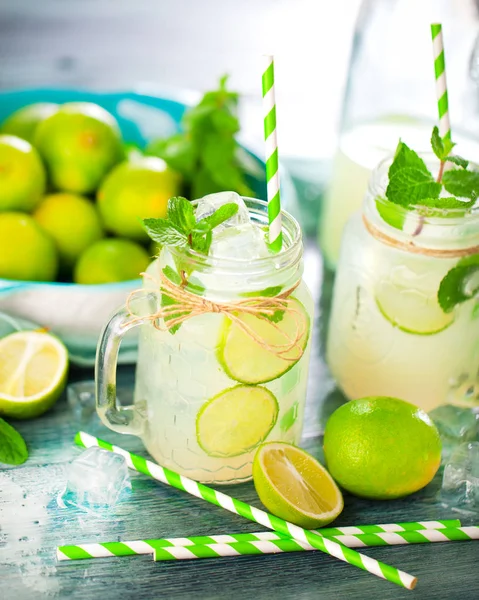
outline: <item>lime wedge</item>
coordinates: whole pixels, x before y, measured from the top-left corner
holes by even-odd
[[[239,385],[225,390],[205,403],[197,415],[196,424],[197,440],[200,447],[210,456],[223,457],[237,456],[249,452],[266,439],[276,422],[279,410],[277,399],[267,388]]]
[[[262,445],[257,451],[253,464],[253,477],[256,490],[261,501],[268,510],[275,515],[300,526],[309,529],[325,526],[337,518],[343,509],[343,496],[328,471],[313,457],[305,451],[288,443],[271,442]]]
[[[53,405],[64,389],[66,382],[68,363],[68,355],[65,346],[55,337],[45,332],[33,331],[25,331],[11,334],[0,340],[0,414],[16,418],[30,418],[40,415]]]
[[[439,305],[435,293],[428,295],[423,292],[411,288],[398,286],[387,280],[382,280],[376,289],[376,303],[383,316],[394,326],[407,333],[419,335],[430,335],[438,333],[447,328],[454,321],[453,313],[446,314]]]
[[[263,341],[270,346],[278,346],[287,344],[290,340],[294,340],[297,334],[301,334],[297,345],[282,356],[278,355],[269,349],[262,346],[240,328],[236,323],[225,317],[220,339],[218,353],[218,360],[229,377],[242,383],[249,384],[267,383],[281,376],[294,366],[301,357],[301,350],[305,349],[308,341],[310,328],[310,319],[303,305],[296,299],[290,298],[288,302],[288,308],[284,313],[282,319],[276,323],[247,314],[236,315],[240,320]]]

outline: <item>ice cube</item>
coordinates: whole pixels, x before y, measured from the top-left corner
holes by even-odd
[[[196,219],[197,221],[210,215],[223,205],[229,203],[234,203],[238,205],[238,212],[232,217],[215,228],[213,232],[217,233],[227,228],[233,227],[250,222],[249,212],[241,196],[234,192],[227,191],[219,193],[211,194],[199,199],[196,209]]]
[[[58,499],[58,504],[62,507],[76,507],[86,512],[113,507],[119,500],[121,495],[131,490],[131,484],[127,466],[124,457],[106,450],[97,447],[93,447],[86,450],[69,465],[67,485],[65,489]]]
[[[439,431],[442,443],[442,462],[445,463],[449,458],[456,447],[465,442],[479,441],[479,414],[468,408],[451,405],[443,405],[433,410],[429,414]]]
[[[450,458],[445,467],[443,477],[443,482],[441,492],[441,499],[449,506],[461,509],[479,511],[479,442],[470,442],[459,445],[452,453]]]
[[[259,227],[251,223],[246,223],[235,227],[228,228],[213,234],[213,240],[211,245],[209,255],[217,258],[238,259],[242,259],[249,260],[271,256],[265,238],[265,232]]]

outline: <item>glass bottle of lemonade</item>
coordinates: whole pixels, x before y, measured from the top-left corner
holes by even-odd
[[[153,306],[149,313],[139,308],[137,319],[131,313],[134,301],[116,314],[106,328],[98,352],[98,411],[103,421],[114,430],[139,434],[151,455],[162,465],[194,479],[206,482],[232,483],[251,479],[253,457],[258,445],[265,440],[300,442],[306,391],[313,305],[311,296],[302,279],[302,245],[300,227],[289,214],[283,213],[283,249],[275,255],[270,252],[265,240],[268,220],[266,202],[242,198],[230,192],[206,197],[197,201],[193,219],[199,225],[226,204],[237,203],[238,213],[214,228],[207,253],[198,251],[187,245],[165,244],[158,259],[151,264],[144,278],[144,294],[137,297]],[[134,406],[125,411],[114,406],[115,364],[119,336],[141,322]]]
[[[345,228],[335,284],[327,350],[327,360],[334,376],[347,397],[351,399],[372,395],[394,396],[410,401],[427,410],[448,402],[466,405],[479,404],[479,314],[476,296],[479,286],[479,209],[474,207],[479,193],[479,173],[472,168],[439,161],[434,155],[419,157],[400,144],[395,159],[396,167],[402,160],[409,161],[407,168],[417,171],[418,182],[405,187],[398,193],[397,182],[404,180],[405,170],[396,178],[391,158],[382,162],[372,175],[361,212],[352,216]],[[420,180],[425,184],[420,190]]]

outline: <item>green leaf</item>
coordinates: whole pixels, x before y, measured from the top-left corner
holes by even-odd
[[[203,254],[208,255],[209,250],[212,242],[212,231],[208,231],[205,233],[193,232],[192,237],[192,249],[198,252]]]
[[[449,138],[444,139],[440,136],[438,127],[436,125],[433,129],[431,140],[431,145],[434,152],[440,161],[445,161],[455,145]]]
[[[479,254],[477,254],[461,259],[455,267],[450,270],[442,280],[440,284],[437,296],[439,304],[445,313],[451,312],[455,306],[471,299],[479,292]]]
[[[176,227],[187,235],[189,234],[196,224],[196,220],[192,204],[186,199],[183,197],[179,196],[177,197],[173,197],[168,200],[167,213],[168,218]]]
[[[395,228],[401,230],[403,229],[404,223],[406,218],[406,214],[404,210],[398,209],[398,205],[391,202],[384,198],[376,198],[376,207],[380,216],[386,223]]]
[[[170,265],[166,265],[163,269],[162,271],[165,276],[176,285],[180,286],[182,282],[181,277]]]
[[[393,162],[389,168],[388,174],[390,179],[399,171],[405,168],[412,168],[428,175],[430,179],[433,179],[431,174],[428,170],[424,161],[419,157],[417,153],[408,147],[404,142],[400,141],[398,144]]]
[[[455,196],[469,198],[472,200],[477,200],[479,193],[479,171],[455,170],[446,171],[443,175],[442,181],[446,190]]]
[[[464,169],[468,169],[467,168],[470,162],[459,156],[455,155],[456,156],[450,156],[445,159],[447,162],[451,162]]]
[[[218,208],[215,212],[197,222],[194,227],[194,231],[199,232],[206,232],[211,231],[219,225],[234,216],[238,211],[238,205],[234,203],[226,203]]]
[[[454,197],[441,197],[439,198],[432,198],[422,199],[417,208],[424,216],[448,216],[447,211],[458,209],[467,210],[473,206],[476,200],[464,201],[466,200],[460,200]],[[432,212],[430,209],[440,209]],[[422,211],[423,206],[425,210]]]
[[[278,295],[282,290],[282,286],[273,286],[257,291],[247,292],[241,293],[240,296],[248,298],[249,297],[259,297],[257,296],[266,297],[274,297]]]
[[[143,220],[144,228],[151,239],[165,246],[170,246],[186,247],[188,244],[188,239],[186,234],[175,225],[166,219],[155,219],[149,218]]]
[[[163,274],[174,283],[177,285],[181,285],[182,281],[180,275],[170,266],[168,265],[163,268]],[[166,294],[162,292],[161,297],[161,305],[162,307],[175,305],[178,304],[176,301]],[[182,312],[178,312],[164,318],[165,322],[182,315],[186,313]],[[178,324],[168,330],[172,335],[176,333],[182,325]]]
[[[388,200],[405,207],[416,204],[423,198],[438,198],[442,187],[440,183],[435,182],[430,173],[414,167],[404,167],[396,170],[390,179],[387,187],[386,194]]]
[[[20,434],[10,425],[2,419],[0,417],[0,463],[15,465],[23,464],[28,459],[28,451],[24,440]]]

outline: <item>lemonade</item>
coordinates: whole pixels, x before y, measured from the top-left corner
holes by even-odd
[[[359,124],[345,131],[341,136],[333,167],[332,179],[325,200],[324,214],[320,225],[319,242],[329,267],[335,267],[338,260],[342,232],[349,217],[360,208],[371,173],[378,163],[393,152],[400,138],[418,151],[428,151],[431,132],[431,125],[427,122],[409,117],[396,116]],[[457,144],[457,153],[479,162],[479,143],[472,138],[455,133],[454,140]]]
[[[424,216],[419,209],[407,210],[384,199],[390,161],[382,162],[374,173],[365,199],[362,213],[353,214],[345,229],[335,285],[327,348],[327,359],[332,372],[345,394],[351,399],[369,396],[394,396],[413,403],[428,411],[441,404],[449,402],[470,405],[479,403],[478,369],[479,365],[479,321],[475,296],[477,285],[476,271],[479,260],[479,213],[476,208],[466,213],[460,209],[444,210]],[[460,297],[457,303],[449,302],[449,294]],[[473,266],[463,267],[464,261],[472,261]],[[466,277],[459,281],[460,275],[467,271]]]
[[[266,440],[299,443],[301,434],[306,391],[311,322],[313,307],[311,296],[302,279],[302,243],[298,224],[286,213],[283,218],[284,248],[279,254],[271,254],[266,244],[263,229],[267,224],[267,204],[261,201],[247,199],[246,206],[237,194],[225,193],[199,200],[195,218],[205,217],[224,202],[224,198],[237,198],[239,210],[235,216],[214,229],[210,253],[206,255],[176,247],[163,247],[159,258],[149,266],[143,287],[156,295],[162,274],[167,275],[180,290],[186,280],[194,304],[209,302],[214,304],[166,332],[162,318],[156,329],[148,320],[141,328],[135,394],[136,431],[140,433],[149,452],[162,465],[200,481],[230,483],[251,479],[254,454],[259,445]],[[120,423],[130,419],[120,411],[115,415],[107,398],[112,367],[109,352],[112,339],[132,317],[124,312],[114,317],[100,346],[98,372],[106,373],[104,381],[99,381],[100,415],[109,426],[126,432],[129,428]],[[237,302],[268,305],[282,293],[286,293],[284,307],[265,318],[241,309],[236,310]],[[218,203],[211,207],[211,197]],[[231,317],[226,315],[230,303]]]

